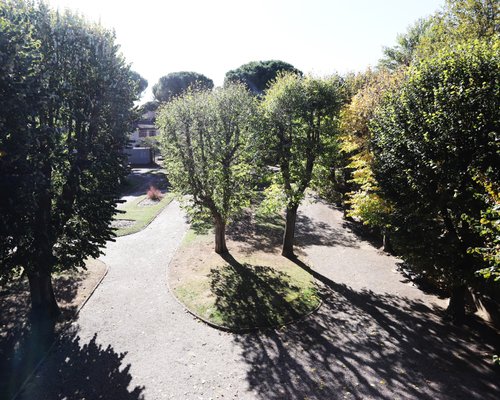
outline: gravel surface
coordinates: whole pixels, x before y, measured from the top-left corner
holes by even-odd
[[[395,269],[398,260],[382,253],[345,227],[340,212],[320,202],[301,206],[297,241],[304,244],[309,261],[314,264],[314,274],[323,284],[323,306],[317,314],[305,321],[283,329],[243,335],[235,335],[217,331],[193,319],[168,292],[165,276],[167,267],[187,228],[178,203],[173,201],[145,230],[108,244],[103,260],[110,268],[108,275],[84,308],[71,330],[60,341],[22,393],[19,399],[216,399],[496,399],[500,398],[500,376],[490,366],[491,343],[498,340],[498,333],[475,322],[464,328],[454,328],[442,322],[440,316],[444,302],[406,283]],[[482,329],[480,336],[469,327],[473,324]]]

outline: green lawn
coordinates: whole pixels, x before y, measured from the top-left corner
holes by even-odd
[[[125,212],[123,213],[119,213],[115,216],[115,220],[131,220],[135,222],[132,225],[116,229],[117,236],[123,236],[138,232],[143,229],[170,203],[173,198],[173,194],[167,193],[160,202],[154,205],[144,206],[138,205],[142,200],[146,199],[146,195],[139,196],[138,198],[119,209]]]
[[[251,255],[241,249],[237,242],[228,241],[232,253],[222,257],[213,252],[213,234],[197,235],[193,229],[186,234],[183,242],[171,263],[169,269],[169,284],[178,299],[190,311],[206,321],[236,332],[259,328],[278,327],[300,319],[317,309],[320,303],[315,280],[307,271],[275,252],[254,251]]]

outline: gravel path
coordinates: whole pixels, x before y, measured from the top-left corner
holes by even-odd
[[[308,204],[300,209],[298,242],[304,243],[309,259],[315,266],[314,274],[324,283],[324,305],[316,315],[304,322],[276,331],[269,331],[258,334],[236,335],[219,332],[196,321],[169,295],[165,278],[166,267],[187,229],[178,202],[172,202],[146,229],[136,234],[123,237],[108,245],[103,260],[111,267],[108,275],[84,308],[69,333],[61,340],[19,397],[23,399],[148,399],[344,399],[499,399],[499,374],[492,371],[487,361],[492,346],[473,344],[480,339],[466,328],[458,330],[443,324],[438,316],[444,302],[405,283],[394,269],[398,260],[383,254],[345,228],[339,212],[322,203]],[[498,339],[494,332],[488,331],[479,338],[484,342]]]

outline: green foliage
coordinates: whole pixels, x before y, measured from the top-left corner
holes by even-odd
[[[257,109],[255,99],[240,85],[231,85],[223,89],[218,89],[212,92],[189,89],[183,96],[174,99],[161,108],[157,120],[160,132],[166,168],[169,174],[169,180],[178,193],[190,196],[195,209],[187,209],[195,219],[202,212],[226,221],[236,214],[244,207],[248,205],[252,193],[259,160],[255,137],[255,127],[257,119]]]
[[[144,92],[148,86],[148,81],[144,78],[138,73],[134,71],[130,71],[130,77],[133,82],[137,85],[137,92],[140,94]]]
[[[490,279],[500,283],[500,191],[497,183],[489,183],[483,175],[475,180],[485,188],[484,192],[477,194],[485,203],[486,207],[481,212],[479,220],[475,220],[469,217],[464,217],[467,221],[478,234],[482,237],[484,241],[481,246],[469,248],[469,253],[479,255],[488,266],[478,271],[478,274],[483,276],[486,279]]]
[[[290,64],[279,60],[270,60],[268,61],[254,61],[243,65],[234,70],[231,70],[226,73],[224,84],[235,83],[239,82],[244,84],[251,92],[257,95],[261,95],[268,88],[269,84],[277,78],[279,72],[288,72],[300,75],[303,73]]]
[[[154,97],[157,102],[167,102],[178,96],[182,95],[189,87],[194,87],[201,89],[211,90],[214,86],[213,81],[202,74],[191,72],[182,71],[180,72],[174,72],[160,78],[158,82],[152,87]]]
[[[411,68],[400,90],[395,92],[376,113],[371,125],[375,155],[375,177],[384,195],[393,205],[391,223],[396,229],[399,250],[416,266],[445,286],[455,286],[472,279],[474,273],[485,261],[469,253],[468,248],[484,247],[484,239],[467,220],[479,221],[489,206],[484,200],[485,186],[477,182],[479,178],[491,183],[500,181],[500,152],[498,136],[500,117],[500,42],[476,41],[447,49]]]
[[[16,1],[0,4],[0,69],[0,172],[0,217],[2,221],[0,228],[0,259],[1,275],[8,279],[10,271],[23,267],[29,277],[49,276],[53,271],[84,267],[85,258],[99,256],[101,247],[114,235],[109,225],[114,213],[119,185],[126,172],[126,160],[122,152],[127,142],[126,132],[131,130],[132,115],[131,110],[138,94],[134,76],[119,53],[113,33],[70,12],[55,13],[42,3],[35,6],[30,2]]]
[[[2,222],[0,226],[0,280],[8,279],[22,267],[22,256],[15,261],[13,251],[19,246],[27,247],[29,243],[29,218],[23,221],[26,211],[34,201],[31,184],[24,176],[30,176],[30,166],[27,161],[30,151],[30,144],[36,140],[35,133],[29,126],[40,103],[36,95],[40,89],[39,76],[41,57],[37,40],[33,36],[33,28],[28,19],[33,10],[23,3],[8,4],[0,3],[0,192],[0,214]]]
[[[397,35],[397,46],[384,48],[384,56],[379,62],[379,66],[394,71],[401,67],[406,68],[414,62],[427,57],[431,57],[437,52],[445,48],[476,39],[487,40],[494,40],[500,33],[500,7],[498,1],[494,0],[447,0],[443,10],[427,18],[418,20],[410,26],[405,34]]]
[[[403,75],[401,72],[392,72],[382,69],[375,72],[367,71],[363,84],[347,105],[341,110],[341,123],[340,150],[349,158],[345,166],[350,172],[349,187],[350,191],[345,194],[345,204],[349,207],[347,215],[358,218],[365,224],[384,229],[388,228],[389,221],[390,206],[386,200],[380,196],[377,182],[372,172],[373,156],[370,144],[371,136],[369,125],[374,116],[376,110],[388,92],[396,88]]]
[[[332,77],[328,79],[317,79],[310,77],[303,78],[290,72],[279,75],[265,94],[262,104],[267,124],[265,139],[268,148],[272,150],[279,165],[280,172],[274,175],[274,182],[280,187],[285,200],[283,206],[298,206],[304,196],[305,191],[311,182],[314,165],[316,160],[330,140],[334,140],[338,129],[338,120],[337,115],[342,103],[342,80],[338,77]],[[272,193],[277,193],[275,187]]]
[[[445,8],[431,18],[431,23],[425,34],[420,38],[420,42],[415,52],[420,58],[431,57],[444,48],[454,47],[469,41],[479,39],[483,41],[489,41],[493,42],[498,41],[500,33],[500,6],[497,0],[447,0]]]
[[[445,35],[454,36],[459,40],[482,38],[492,38],[500,33],[500,6],[497,0],[447,0],[446,4],[447,6],[445,10],[440,16],[442,26],[440,27]]]
[[[433,21],[430,17],[426,19],[420,19],[410,26],[405,34],[401,34],[397,35],[397,45],[393,47],[385,47],[383,51],[385,56],[378,62],[380,67],[394,71],[402,67],[408,67],[416,57],[416,51],[422,39],[428,31]]]
[[[140,106],[139,111],[142,114],[152,111],[156,111],[160,105],[160,103],[156,101],[149,101]]]

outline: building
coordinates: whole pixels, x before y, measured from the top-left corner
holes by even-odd
[[[155,111],[148,111],[142,115],[140,120],[137,123],[136,128],[130,135],[131,146],[136,147],[140,147],[145,145],[144,140],[149,137],[156,137],[158,133],[155,124]]]

